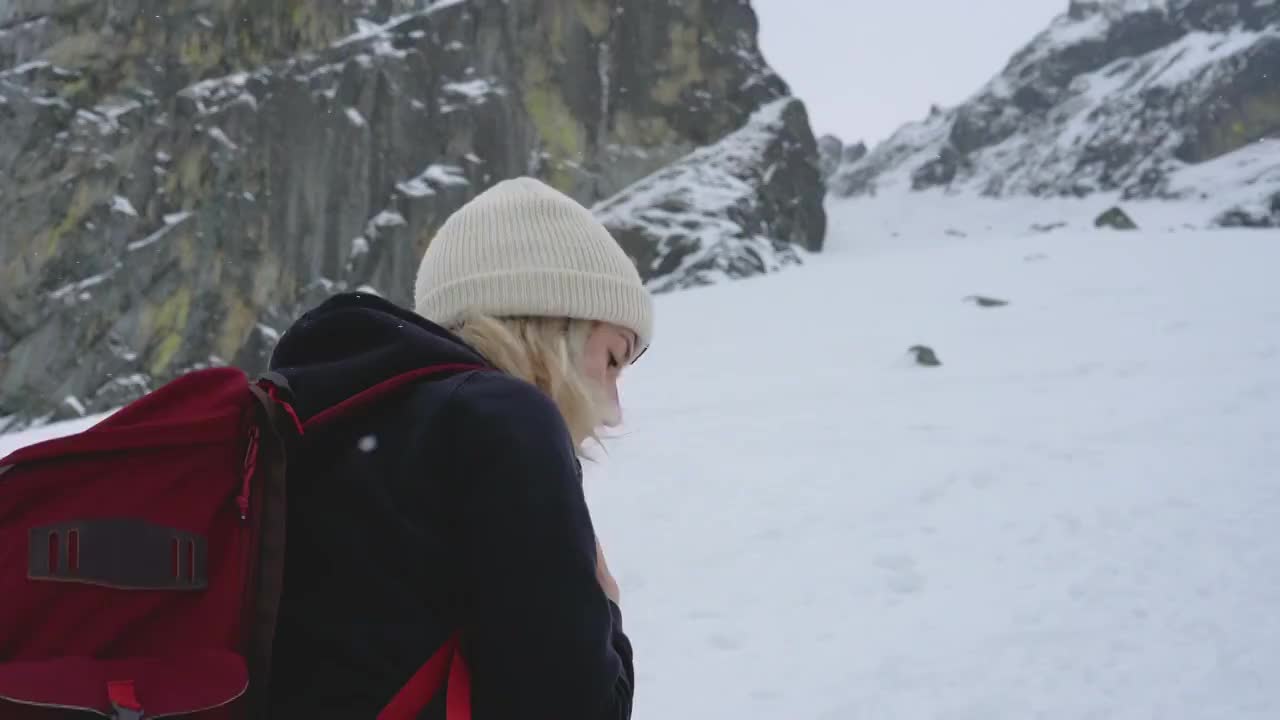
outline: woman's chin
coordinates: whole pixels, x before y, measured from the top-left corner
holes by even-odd
[[[616,428],[622,424],[622,413],[620,408],[615,405],[607,405],[600,422],[603,427],[610,428]]]

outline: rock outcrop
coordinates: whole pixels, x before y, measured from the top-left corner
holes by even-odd
[[[1255,228],[1280,228],[1280,190],[1267,198],[1262,198],[1252,203],[1244,204],[1232,208],[1224,212],[1215,218],[1214,223],[1219,226],[1224,227]]]
[[[845,165],[855,163],[865,157],[868,152],[867,146],[860,141],[852,145],[845,145],[839,137],[827,134],[818,139],[819,163],[821,174],[824,182],[833,176]]]
[[[965,103],[905,127],[863,159],[845,164],[829,183],[836,194],[850,196],[894,188],[988,195],[1084,196],[1100,192],[1123,198],[1211,198],[1221,212],[1239,204],[1257,210],[1280,186],[1280,3],[1268,0],[1072,0],[1068,11],[1016,55],[1002,72]]]
[[[818,139],[818,147],[820,172],[824,182],[838,171],[842,163],[843,143],[838,137],[831,135],[824,135]]]
[[[755,113],[744,127],[711,146],[699,150],[596,206],[595,213],[636,261],[642,277],[655,293],[774,271],[800,261],[802,251],[820,252],[827,227],[821,195],[805,192],[820,182],[817,145],[802,130],[809,126],[803,105],[792,97],[774,101]]]
[[[113,408],[185,370],[230,362],[253,372],[262,367],[279,331],[302,309],[339,290],[362,288],[408,303],[416,262],[434,230],[452,210],[499,179],[525,174],[539,176],[589,205],[740,129],[754,113],[788,95],[788,87],[765,63],[756,44],[756,19],[748,3],[730,0],[654,4],[637,0],[345,0],[317,4],[288,0],[211,0],[199,3],[27,0],[0,4],[0,165],[0,371],[0,414],[10,425]],[[793,204],[822,194],[816,170],[790,174]],[[814,140],[806,122],[790,122],[783,141],[811,150]],[[759,224],[812,244],[812,238],[772,215]],[[662,251],[633,240],[628,247],[647,262]]]

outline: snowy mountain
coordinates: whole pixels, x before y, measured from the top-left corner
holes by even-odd
[[[1280,4],[1274,0],[1072,0],[1069,10],[1013,57],[1006,68],[965,103],[906,126],[863,158],[843,165],[829,183],[839,196],[865,195],[897,189],[983,195],[1083,196],[1102,193],[1124,199],[1150,198],[1204,201],[1203,221],[1218,225],[1280,226]]]
[[[1272,233],[1239,230],[1112,233],[1069,227],[1050,234],[1025,234],[1029,217],[1072,217],[1086,202],[942,198],[943,217],[920,211],[919,199],[829,201],[832,226],[824,254],[783,273],[663,295],[656,300],[661,334],[650,352],[623,377],[626,424],[587,467],[587,488],[597,529],[620,584],[626,626],[636,648],[636,720],[684,719],[891,720],[1273,720],[1280,716],[1280,618],[1274,608],[1280,593],[1280,302],[1274,278],[1280,251]],[[1155,226],[1178,222],[1181,205],[1139,204],[1138,222]],[[0,438],[0,453],[24,441],[81,427],[73,424]],[[914,345],[930,345],[942,365],[922,368],[906,352]],[[1009,303],[985,306],[970,299],[979,295]]]

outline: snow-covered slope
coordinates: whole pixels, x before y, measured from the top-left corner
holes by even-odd
[[[588,469],[588,488],[599,531],[620,584],[639,675],[635,719],[965,720],[1273,720],[1280,715],[1280,614],[1280,333],[1279,244],[1265,233],[1238,230],[1116,233],[1077,229],[1088,209],[1082,200],[1030,206],[1003,200],[1004,213],[951,197],[939,214],[882,200],[829,202],[832,229],[825,254],[784,273],[661,296],[657,343],[623,383],[628,425]],[[933,347],[943,364],[933,369],[912,365],[905,351],[918,343]],[[1041,217],[1069,223],[1054,232],[1026,232]],[[1137,217],[1151,226],[1176,224],[1152,208]],[[1010,304],[986,309],[965,300],[978,293]]]
[[[962,194],[1065,196],[1105,193],[1128,198],[1213,198],[1214,213],[1201,219],[1219,224],[1280,224],[1280,4],[1270,0],[1074,0],[1069,10],[1014,57],[1005,69],[965,103],[908,125],[861,160],[845,164],[830,183],[837,195],[856,195],[939,187]],[[1223,215],[1236,207],[1246,212]]]

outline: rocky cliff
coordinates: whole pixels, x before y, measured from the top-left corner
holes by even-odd
[[[1013,57],[1005,69],[966,102],[905,127],[862,159],[844,163],[831,180],[834,193],[859,196],[897,188],[909,191],[932,190],[987,195],[1083,196],[1102,192],[1125,198],[1207,199],[1206,223],[1280,225],[1280,3],[1273,0],[1072,0],[1066,13]]]
[[[188,369],[227,363],[260,370],[279,331],[302,309],[339,290],[362,288],[408,303],[418,256],[450,211],[499,179],[524,174],[540,176],[588,205],[625,192],[627,186],[743,129],[764,107],[785,108],[751,169],[738,168],[743,192],[734,221],[749,229],[726,242],[820,248],[824,225],[816,146],[802,108],[760,55],[751,5],[739,0],[652,3],[645,0],[194,0],[173,1],[14,0],[0,3],[0,214],[0,414],[11,425],[108,409]],[[689,284],[677,277],[690,263],[662,260],[673,250],[670,235],[630,229],[626,245],[657,290]],[[766,270],[779,263],[733,264],[734,275]],[[720,242],[723,257],[745,253]]]
[[[692,287],[774,271],[801,261],[803,251],[821,251],[826,225],[821,194],[808,191],[820,183],[816,143],[803,131],[809,124],[802,104],[792,97],[774,101],[756,112],[741,129],[638,182],[594,208],[597,215],[635,260],[642,278],[657,292]]]

